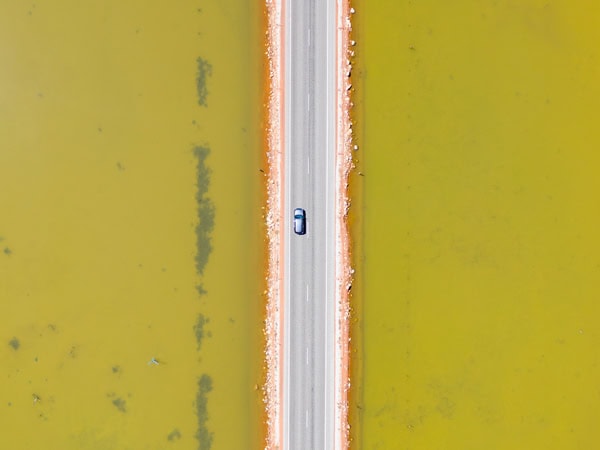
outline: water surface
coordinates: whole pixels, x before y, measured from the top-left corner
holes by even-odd
[[[600,369],[597,363],[600,281],[599,203],[600,131],[596,123],[600,96],[599,71],[600,9],[583,1],[414,2],[355,2],[358,61],[355,72],[357,95],[358,168],[364,176],[355,175],[353,189],[360,194],[353,213],[359,228],[355,228],[358,280],[355,304],[354,406],[355,448],[372,449],[539,449],[592,448],[600,437],[594,419],[600,412],[596,399]]]
[[[0,385],[1,447],[15,449],[206,449],[259,448],[261,441],[261,312],[262,245],[260,205],[260,140],[261,10],[253,3],[239,0],[169,4],[142,1],[85,3],[64,1],[28,3],[9,1],[0,5],[0,140],[0,301],[3,307],[0,323],[2,378]]]

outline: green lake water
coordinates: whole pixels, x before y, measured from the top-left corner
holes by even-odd
[[[261,382],[262,373],[263,243],[261,209],[261,165],[262,5],[238,0],[176,3],[131,1],[82,2],[63,0],[51,2],[2,1],[0,8],[0,301],[3,307],[0,317],[0,377],[1,449],[217,449],[260,448],[263,441]]]
[[[357,141],[357,172],[352,177],[354,257],[357,273],[354,292],[352,424],[355,449],[381,449],[557,449],[594,448],[600,438],[595,418],[600,414],[598,399],[600,327],[600,235],[600,177],[600,129],[597,125],[600,96],[600,6],[586,1],[421,1],[353,2],[357,59],[353,76]]]

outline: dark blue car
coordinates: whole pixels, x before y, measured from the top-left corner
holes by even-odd
[[[294,211],[294,232],[299,235],[302,235],[306,234],[306,213],[304,209],[300,208],[296,208]]]

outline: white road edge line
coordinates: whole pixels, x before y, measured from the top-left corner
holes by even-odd
[[[291,362],[290,351],[290,304],[286,302],[290,292],[290,260],[287,256],[290,248],[290,236],[288,232],[288,213],[285,209],[291,202],[291,189],[284,189],[284,222],[283,226],[284,258],[284,294],[283,298],[284,310],[284,325],[282,330],[284,346],[288,351],[284,351],[284,367],[283,382],[284,386],[283,405],[283,428],[282,445],[284,449],[290,448],[290,430],[288,426],[290,415],[290,384],[289,380]],[[282,154],[284,169],[284,179],[289,182],[291,175],[288,150],[291,144],[291,114],[290,110],[291,82],[291,55],[286,49],[287,42],[291,42],[291,20],[287,20],[291,15],[291,0],[280,0],[282,4],[282,10],[280,26],[284,27],[284,41],[280,50],[283,54],[283,98],[280,106],[283,110],[284,118],[284,146],[282,150]]]
[[[324,368],[325,374],[324,381],[325,409],[328,405],[328,360],[329,356],[328,351],[328,317],[327,310],[329,307],[327,296],[329,291],[328,286],[330,282],[329,278],[326,273],[325,296],[326,294],[325,305],[325,332],[324,334],[326,342],[324,349],[325,360]],[[330,107],[326,107],[325,134],[326,142],[329,143],[330,129]],[[326,69],[325,86],[326,84],[326,103],[330,96],[330,85],[329,81],[330,73],[329,63],[325,63]],[[325,423],[323,447],[324,449],[328,449],[327,409],[324,412]],[[328,47],[331,37],[331,27],[326,25],[326,44]],[[326,172],[325,181],[325,194],[328,200],[329,186],[329,176]],[[325,268],[329,268],[329,262],[328,246],[326,243],[325,248]],[[330,157],[331,151],[326,151],[326,171],[330,171]],[[326,218],[325,223],[325,234],[327,240],[329,236],[329,222]],[[330,8],[327,6],[326,19],[327,25],[329,25],[330,17]],[[330,211],[328,202],[326,200],[326,211]],[[326,56],[328,56],[328,48],[326,48]]]

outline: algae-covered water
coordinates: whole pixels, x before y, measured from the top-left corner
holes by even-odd
[[[354,25],[358,59],[353,74],[356,93],[357,171],[352,181],[357,202],[353,202],[355,253],[358,279],[354,289],[353,420],[354,449],[558,449],[595,448],[600,437],[595,421],[598,416],[600,296],[600,177],[600,131],[597,121],[600,98],[600,7],[587,1],[526,1],[382,2],[355,1]]]
[[[51,2],[4,1],[0,6],[0,336],[0,385],[1,449],[208,449],[259,448],[262,442],[261,381],[262,252],[260,147],[261,81],[261,10],[258,4],[241,0],[172,3],[131,1],[80,2],[63,0]]]

